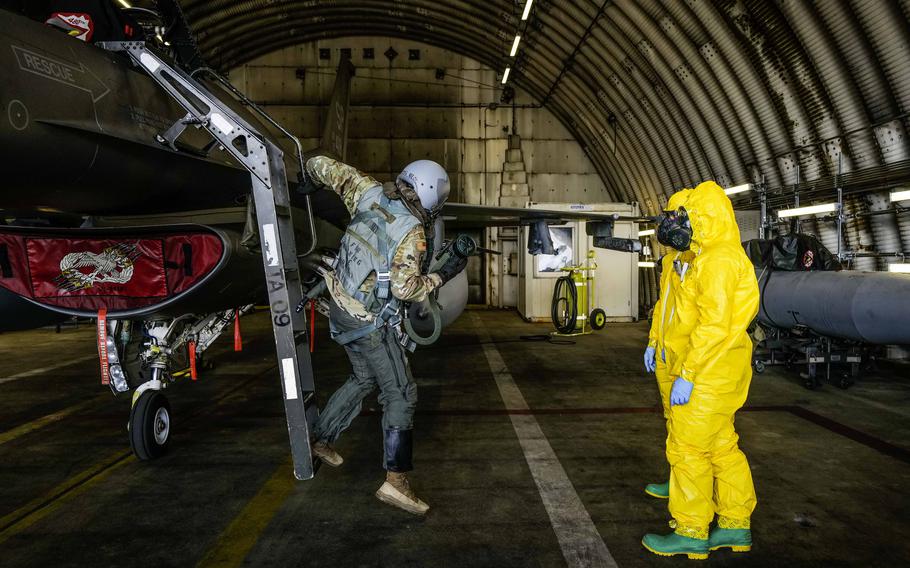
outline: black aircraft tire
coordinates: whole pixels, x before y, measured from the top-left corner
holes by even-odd
[[[157,391],[145,391],[132,407],[129,423],[129,434],[131,449],[138,459],[145,461],[156,459],[165,454],[169,445],[172,425],[170,415],[170,405],[165,395]]]
[[[606,324],[606,315],[604,309],[597,308],[592,311],[590,315],[590,323],[591,327],[595,330],[600,330],[604,328]]]

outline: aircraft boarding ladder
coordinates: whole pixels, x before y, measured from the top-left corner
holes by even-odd
[[[268,291],[270,308],[284,399],[295,477],[303,481],[315,476],[310,444],[310,428],[318,416],[311,356],[307,344],[306,315],[295,310],[302,298],[302,285],[291,214],[290,195],[282,150],[234,112],[192,76],[166,62],[141,42],[105,42],[102,48],[126,53],[135,64],[151,76],[187,113],[157,138],[175,150],[175,141],[188,126],[202,127],[250,173]],[[300,141],[241,94],[221,76],[207,68],[195,71],[208,73],[295,143],[301,175],[306,176]],[[306,196],[311,240],[309,250],[301,256],[309,255],[316,247],[316,235],[311,200]]]

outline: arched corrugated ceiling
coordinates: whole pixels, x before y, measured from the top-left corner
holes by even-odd
[[[910,0],[655,0],[535,1],[528,21],[520,21],[525,0],[412,0],[404,1],[182,0],[185,14],[209,63],[226,70],[284,46],[343,36],[376,35],[411,38],[469,56],[497,70],[512,65],[511,81],[537,98],[567,125],[587,151],[615,200],[640,202],[645,212],[655,212],[673,190],[712,177],[725,186],[764,179],[771,188],[786,188],[796,182],[797,166],[806,196],[841,164],[844,172],[888,172],[890,182],[899,181],[893,172],[910,158],[906,131],[910,98]],[[522,35],[518,57],[507,56],[516,32]],[[889,234],[897,235],[897,218]]]

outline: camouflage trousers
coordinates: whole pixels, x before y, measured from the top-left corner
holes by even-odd
[[[313,433],[316,440],[333,443],[361,412],[363,399],[379,388],[378,400],[383,409],[382,424],[384,436],[386,469],[394,471],[406,471],[410,469],[411,437],[414,413],[417,401],[417,386],[412,376],[405,349],[399,344],[396,330],[384,327],[344,346],[352,367],[352,373],[344,384],[332,395],[316,422]],[[367,324],[352,317],[332,302],[330,320],[333,335],[360,328]]]

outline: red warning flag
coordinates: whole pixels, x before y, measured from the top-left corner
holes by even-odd
[[[189,360],[191,380],[196,381],[198,377],[197,373],[196,356],[196,343],[192,341],[188,343]]]
[[[242,340],[240,324],[240,319],[239,309],[235,309],[234,335],[234,351],[238,352],[242,351]]]
[[[109,365],[107,353],[107,331],[106,326],[107,314],[107,310],[103,308],[98,311],[97,322],[97,341],[101,372],[101,381],[102,385],[110,385]]]

